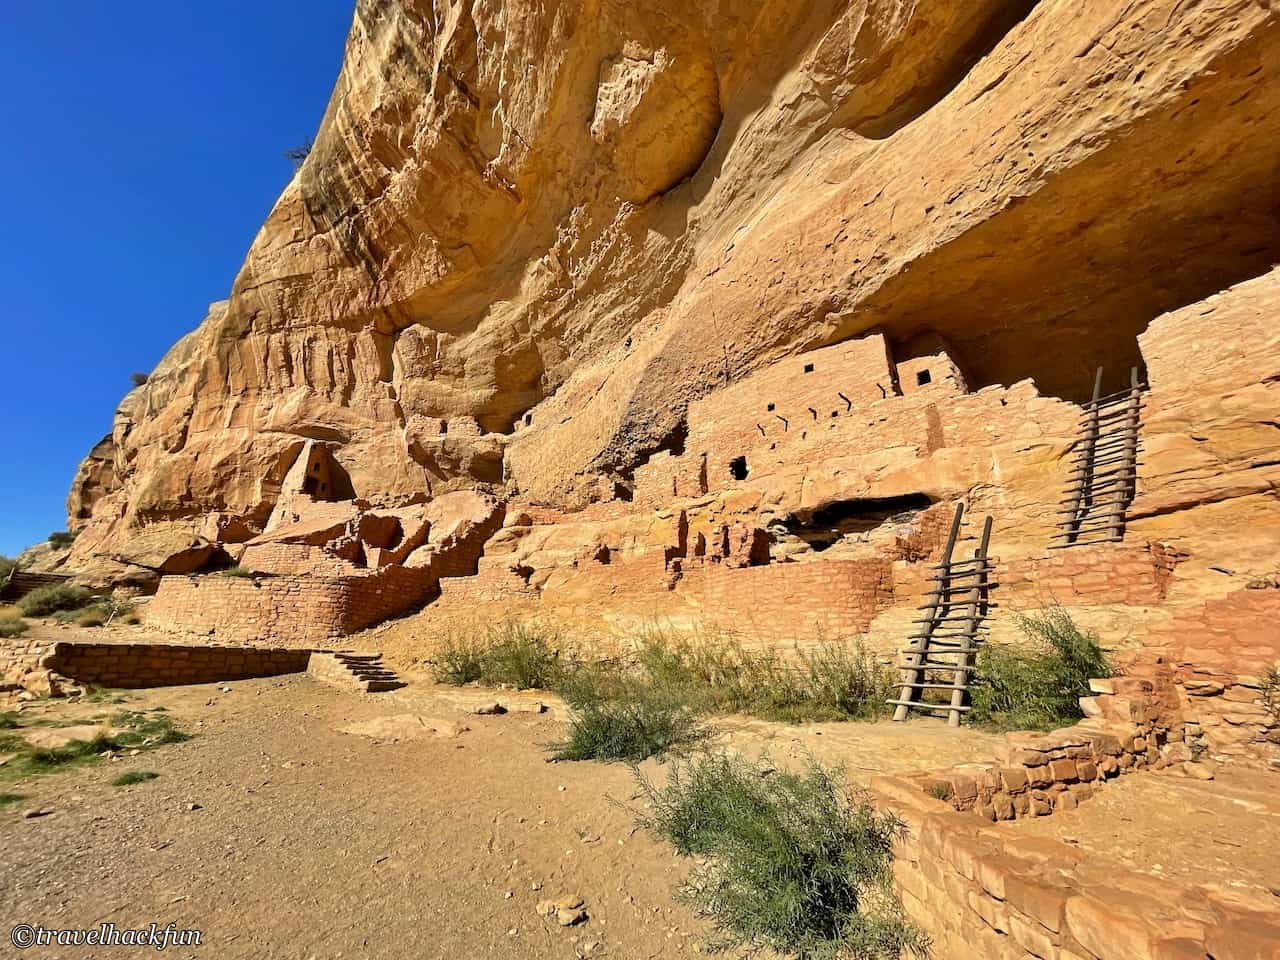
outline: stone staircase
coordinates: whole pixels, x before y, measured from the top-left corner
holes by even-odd
[[[388,691],[400,688],[406,685],[397,674],[383,663],[380,654],[345,651],[322,652],[317,650],[311,654],[307,672],[314,678],[341,688],[369,693]]]

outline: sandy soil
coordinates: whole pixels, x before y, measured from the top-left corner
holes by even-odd
[[[598,956],[636,960],[697,955],[710,929],[671,896],[690,865],[638,829],[631,809],[638,796],[630,771],[619,765],[547,763],[545,746],[561,733],[559,711],[482,716],[469,712],[494,694],[414,685],[395,693],[362,697],[301,677],[130,693],[127,710],[163,705],[194,739],[140,755],[5,787],[27,797],[0,811],[0,936],[20,921],[55,928],[166,923],[203,930],[204,947],[168,949],[164,956],[212,958],[567,958]],[[928,722],[787,727],[739,719],[725,723],[721,744],[786,761],[810,756],[844,765],[851,780],[864,783],[877,773],[943,766],[988,755],[991,736]],[[1013,828],[1073,834],[1102,853],[1114,843],[1103,827],[1125,808],[1125,790],[1207,791],[1196,803],[1220,810],[1209,786],[1148,776],[1127,781],[1073,813]],[[1115,826],[1136,850],[1155,857],[1184,826],[1174,816]],[[407,715],[425,718],[438,730],[420,739],[385,742],[343,731],[354,724],[392,724]],[[583,896],[590,919],[570,929],[536,915],[536,903],[565,893]],[[62,958],[155,956],[152,950],[63,948],[25,953],[47,960]],[[1258,820],[1255,808],[1227,804],[1219,836],[1239,841]],[[52,701],[28,707],[63,721],[101,712],[104,706]],[[130,787],[112,787],[111,779],[130,769],[156,771],[159,779]],[[1257,855],[1238,872],[1248,883],[1266,880],[1265,865]],[[643,771],[661,780],[664,767],[650,762]],[[23,819],[28,809],[50,810],[48,817]]]

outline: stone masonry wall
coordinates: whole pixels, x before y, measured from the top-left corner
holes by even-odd
[[[10,638],[0,638],[0,682],[17,683],[21,675],[37,669],[42,658],[48,652],[50,645],[47,640],[39,640],[27,635]]]
[[[344,578],[282,576],[237,578],[216,575],[201,577],[166,577],[145,612],[147,624],[181,632],[213,636],[221,642],[259,641],[292,648],[328,645],[341,637],[421,605],[435,593],[437,580],[429,571],[390,566],[368,576]]]
[[[1219,887],[1189,886],[1089,863],[1082,851],[1058,841],[1009,833],[996,825],[976,826],[973,815],[952,810],[947,803],[922,793],[914,782],[883,776],[872,781],[873,797],[904,820],[906,830],[895,845],[894,879],[908,915],[931,933],[931,960],[1028,960],[1206,960],[1274,960],[1280,956],[1280,910]]]
[[[231,647],[141,643],[102,643],[58,642],[54,647],[51,668],[60,674],[80,682],[115,688],[130,689],[239,680],[306,672],[310,650],[272,650]]]
[[[775,564],[734,569],[719,565],[705,568],[700,577],[695,572],[688,587],[682,582],[677,589],[692,592],[706,622],[728,633],[747,633],[753,639],[776,643],[846,638],[866,631],[874,615],[894,602],[893,563],[888,560],[850,560]]]

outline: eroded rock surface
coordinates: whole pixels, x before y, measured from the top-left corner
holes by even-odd
[[[1099,362],[1119,372],[1138,359],[1136,335],[1154,318],[1266,270],[1280,245],[1280,14],[1255,0],[1115,4],[1020,0],[685,4],[662,0],[604,5],[359,0],[341,74],[312,154],[272,211],[230,293],[121,404],[112,433],[84,462],[69,500],[78,560],[121,552],[140,529],[161,520],[201,523],[211,514],[241,542],[266,527],[305,444],[326,444],[354,497],[392,507],[478,484],[568,509],[629,493],[633,471],[658,451],[678,447],[689,402],[780,357],[880,327],[902,355],[922,330],[942,334],[977,388],[1034,379],[1040,393],[1079,400]]]

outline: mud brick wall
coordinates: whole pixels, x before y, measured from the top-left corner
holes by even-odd
[[[893,602],[893,562],[886,560],[850,560],[779,564],[733,569],[721,565],[706,567],[693,598],[699,605],[703,620],[727,632],[774,643],[826,639],[842,639],[865,632],[875,615]],[[683,594],[686,585],[681,583],[676,589]]]
[[[1280,909],[1269,904],[1243,903],[1235,892],[1219,887],[1191,886],[1086,862],[1086,855],[1067,844],[1043,838],[1020,836],[999,825],[977,826],[971,814],[954,812],[946,803],[921,793],[915,783],[901,778],[880,777],[871,782],[873,798],[902,818],[907,829],[895,845],[894,880],[908,915],[933,937],[931,960],[1025,960],[1030,957],[1058,960],[1231,960],[1273,958],[1280,939]]]
[[[222,576],[166,577],[144,614],[148,624],[180,632],[211,635],[221,642],[259,641],[277,646],[300,648],[326,644],[425,603],[437,590],[437,579],[430,571],[390,566],[368,576],[345,578],[278,576],[254,578],[235,578]]]
[[[101,643],[57,642],[54,647],[51,668],[60,674],[79,682],[115,688],[142,688],[228,681],[306,672],[311,651],[144,643]]]

